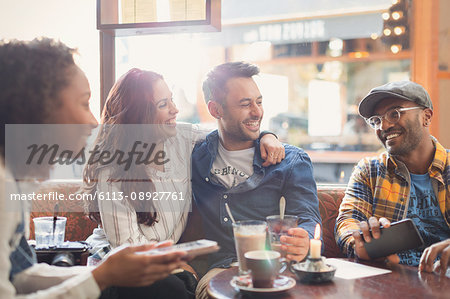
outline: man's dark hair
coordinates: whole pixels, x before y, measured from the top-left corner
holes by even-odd
[[[212,70],[208,73],[206,79],[203,84],[203,91],[206,104],[210,101],[215,101],[224,104],[224,100],[228,91],[226,87],[226,84],[229,79],[239,77],[250,78],[255,75],[259,74],[259,68],[255,65],[243,62],[229,62],[217,66]]]
[[[39,38],[29,42],[16,40],[8,41],[0,41],[0,117],[1,121],[0,134],[0,153],[4,156],[5,140],[5,124],[42,124],[49,123],[50,112],[60,105],[60,93],[69,83],[69,79],[73,71],[71,67],[75,65],[73,57],[75,50],[68,47],[61,42],[46,38]]]

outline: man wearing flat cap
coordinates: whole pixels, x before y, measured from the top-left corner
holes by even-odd
[[[386,257],[391,261],[413,266],[419,266],[419,270],[430,271],[437,270],[445,274],[450,256],[450,151],[445,149],[429,132],[429,128],[433,114],[433,107],[429,95],[423,87],[411,81],[402,81],[389,83],[372,89],[359,105],[359,113],[373,129],[386,150],[377,157],[365,158],[358,163],[353,172],[346,190],[346,194],[341,204],[335,228],[336,240],[342,251],[350,257],[355,256],[361,259],[370,259],[364,246],[364,242],[370,242],[373,238],[377,239],[380,235],[380,226],[389,227],[391,223],[407,218],[412,219],[424,241],[425,246]],[[440,260],[435,263],[435,259],[440,256]],[[362,238],[360,232],[364,233]]]

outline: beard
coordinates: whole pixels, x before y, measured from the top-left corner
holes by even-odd
[[[417,148],[420,143],[422,139],[423,135],[422,127],[419,120],[419,116],[414,120],[406,120],[405,125],[402,129],[401,135],[402,139],[398,141],[396,141],[394,145],[390,146],[386,140],[382,142],[388,153],[393,156],[400,156],[407,155]]]

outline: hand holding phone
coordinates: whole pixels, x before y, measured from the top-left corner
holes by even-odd
[[[391,224],[386,218],[380,218],[380,221],[374,221],[375,217],[371,217],[368,223],[361,223],[361,232],[354,234],[355,240],[355,251],[358,256],[363,259],[374,259],[384,257],[390,257],[391,262],[392,260],[398,263],[398,257],[390,256],[403,251],[408,250],[423,246],[423,241],[416,227],[411,219],[405,219]]]

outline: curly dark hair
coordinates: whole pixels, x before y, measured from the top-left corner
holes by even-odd
[[[250,78],[255,75],[259,74],[259,68],[255,65],[244,62],[229,62],[217,66],[207,74],[207,76],[203,84],[203,90],[205,102],[214,101],[218,102],[224,105],[224,100],[226,96],[227,91],[226,86],[227,81],[232,78],[241,77]]]
[[[51,123],[51,111],[60,106],[59,94],[69,83],[69,78],[74,69],[75,63],[73,57],[76,50],[68,47],[62,42],[47,38],[41,38],[30,41],[0,41],[0,117],[1,121],[0,136],[0,151],[4,159],[5,137],[5,124],[40,124]]]

